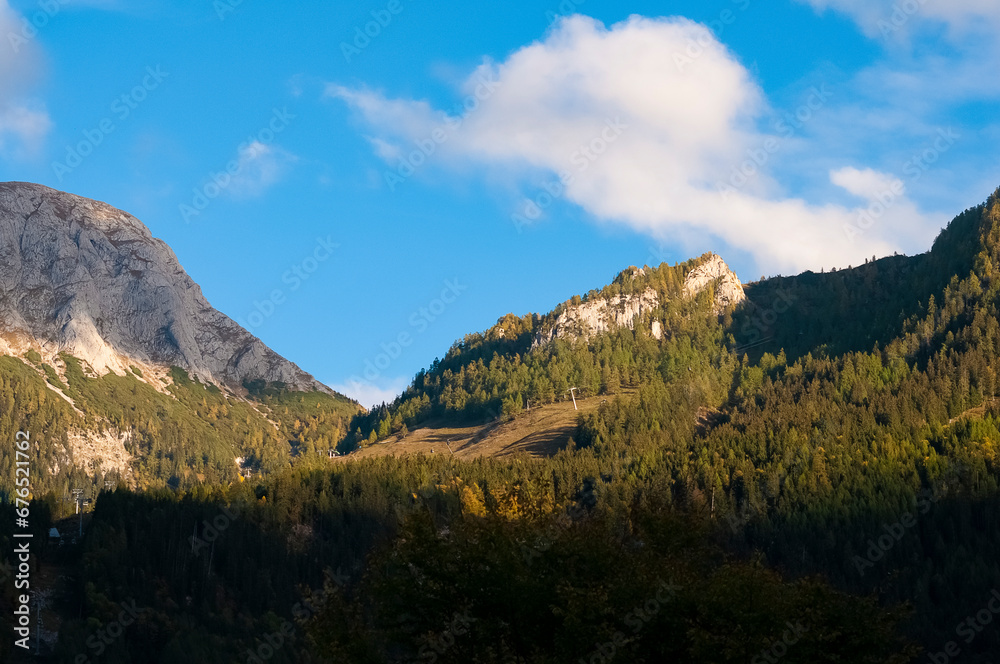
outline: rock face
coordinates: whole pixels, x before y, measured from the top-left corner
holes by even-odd
[[[684,284],[684,293],[686,297],[693,297],[715,283],[715,313],[720,313],[727,308],[738,304],[747,299],[739,278],[717,254],[709,254],[707,260],[688,274]]]
[[[66,351],[88,363],[97,373],[125,373],[132,364],[163,367],[178,366],[202,380],[235,387],[248,380],[282,381],[292,389],[332,392],[298,367],[277,354],[229,318],[213,308],[180,265],[172,250],[135,218],[106,204],[31,184],[0,183],[0,351],[37,346],[48,353]]]
[[[535,337],[533,346],[539,346],[558,338],[573,340],[586,339],[615,328],[635,329],[636,324],[660,306],[660,295],[651,287],[638,295],[621,295],[611,298],[600,298],[569,307],[558,316],[552,326]],[[745,300],[746,296],[739,278],[718,255],[709,253],[701,263],[688,274],[683,285],[684,297],[693,298],[714,284],[714,313],[720,314],[730,307],[737,305]],[[664,337],[663,325],[659,319],[649,322],[651,335],[658,340]],[[634,279],[645,276],[645,270],[634,268],[630,276]]]
[[[634,328],[635,321],[645,314],[651,313],[659,304],[659,296],[651,287],[641,294],[628,296],[622,295],[610,299],[600,298],[570,307],[558,316],[554,324],[548,332],[540,334],[535,341],[535,345],[545,344],[556,338],[573,339],[583,338],[587,339],[616,327]]]

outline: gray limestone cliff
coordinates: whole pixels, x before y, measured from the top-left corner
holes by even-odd
[[[97,373],[125,373],[132,364],[163,367],[178,366],[205,381],[237,387],[247,380],[281,381],[291,389],[331,391],[210,305],[199,288],[182,268],[172,250],[132,216],[106,204],[32,184],[0,182],[0,352],[15,352],[37,347],[50,353],[65,351],[87,362]]]

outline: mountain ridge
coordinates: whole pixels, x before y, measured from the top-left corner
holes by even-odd
[[[570,388],[580,388],[578,394],[610,395],[651,378],[638,374],[633,366],[640,355],[663,354],[660,373],[675,380],[679,371],[698,372],[696,366],[683,358],[722,351],[726,356],[712,360],[717,367],[748,354],[748,362],[785,363],[810,355],[832,356],[881,348],[911,333],[935,300],[957,287],[957,277],[989,262],[988,253],[1000,243],[1000,238],[990,239],[989,215],[996,213],[1000,189],[983,204],[969,208],[954,218],[942,231],[928,251],[914,256],[889,256],[846,269],[768,278],[744,286],[718,255],[711,252],[677,265],[630,267],[618,274],[608,286],[568,300],[546,314],[505,315],[491,328],[456,341],[445,355],[417,374],[411,385],[393,402],[356,417],[351,434],[341,447],[345,451],[384,439],[388,435],[413,428],[428,419],[451,415],[459,423],[514,416],[529,405],[568,398]],[[730,389],[729,399],[739,390],[738,379]]]
[[[27,182],[0,183],[0,351],[17,355],[33,349],[49,358],[65,351],[85,361],[97,373],[127,374],[134,365],[164,377],[174,365],[198,378],[237,390],[254,380],[283,384],[293,390],[335,393],[292,362],[286,360],[209,303],[198,286],[183,269],[173,251],[134,216],[107,204]]]
[[[595,335],[618,328],[634,329],[639,320],[647,323],[654,338],[662,339],[664,332],[663,323],[652,316],[669,294],[647,285],[643,291],[614,295],[588,296],[586,300],[574,298],[556,315],[554,311],[544,315],[541,319],[555,317],[550,326],[543,326],[536,334],[532,344],[533,348],[549,343],[558,338],[574,341],[578,339],[588,340]],[[742,303],[746,298],[743,286],[738,277],[718,254],[711,252],[693,260],[696,266],[685,275],[680,290],[680,298],[691,299],[713,286],[713,310],[718,316],[729,308]],[[627,283],[643,279],[648,271],[657,268],[630,266],[616,277],[613,283]]]
[[[538,405],[568,398],[570,388],[579,389],[578,396],[610,395],[638,381],[633,362],[620,359],[640,346],[642,354],[657,352],[669,353],[679,334],[693,326],[728,317],[746,298],[740,279],[717,254],[711,252],[676,265],[629,267],[617,274],[609,285],[569,299],[545,314],[505,315],[486,331],[466,335],[452,345],[447,354],[416,375],[411,385],[393,402],[356,416],[351,433],[341,446],[342,452],[381,440],[394,433],[404,432],[430,418],[455,419],[455,424],[512,417],[531,404]]]

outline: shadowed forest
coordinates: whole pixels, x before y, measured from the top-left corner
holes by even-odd
[[[134,476],[116,477],[67,470],[36,489],[33,526],[41,546],[50,525],[72,513],[60,497],[72,486],[86,485],[95,499],[82,540],[46,546],[41,563],[63,573],[50,618],[61,623],[49,661],[150,661],[550,664],[613,662],[992,662],[1000,651],[1000,495],[1000,390],[996,366],[1000,354],[1000,194],[955,218],[926,255],[889,257],[833,272],[768,279],[747,286],[748,302],[716,316],[711,289],[694,298],[681,297],[682,283],[697,261],[624,272],[609,286],[572,300],[546,315],[504,316],[491,330],[466,336],[419,375],[399,399],[366,413],[326,395],[287,392],[281,385],[249,385],[245,402],[177,373],[167,395],[128,377],[90,377],[67,355],[65,381],[33,359],[0,358],[0,436],[12,441],[17,431],[62,431],[84,421],[133,431]],[[525,417],[524,406],[564,400],[570,386],[608,401],[579,418],[571,443],[550,458],[519,456],[464,461],[441,455],[352,460],[349,453],[435,420],[470,424]],[[622,328],[586,340],[533,343],[564,308],[590,299],[640,293],[652,288],[662,303],[634,330]],[[11,552],[12,507],[3,506],[0,552]],[[63,441],[47,440],[37,448],[39,463],[57,460]],[[57,381],[83,414],[45,388],[43,380]],[[0,657],[13,659],[11,626],[5,621]],[[233,449],[248,459],[249,479],[232,466]],[[135,619],[120,627],[123,603],[137,607]],[[0,604],[6,614],[15,604],[9,583]],[[3,456],[0,477],[12,477],[12,458]],[[653,319],[662,323],[662,340],[648,332]],[[332,447],[348,456],[342,462],[327,458]]]

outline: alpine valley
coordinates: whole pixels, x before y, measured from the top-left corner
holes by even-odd
[[[954,218],[926,254],[870,258],[861,266],[744,283],[713,253],[677,265],[629,266],[602,287],[574,296],[547,313],[503,314],[492,328],[462,337],[418,375],[396,400],[370,410],[324,386],[210,305],[169,248],[135,218],[110,206],[29,183],[0,184],[0,441],[30,431],[34,593],[41,593],[38,662],[282,662],[552,664],[613,662],[814,663],[991,662],[1000,651],[1000,380],[1000,192]],[[0,577],[14,574],[15,446],[0,446]],[[14,661],[16,626],[3,621],[0,660]],[[3,584],[0,609],[8,617],[18,602],[10,583]]]

